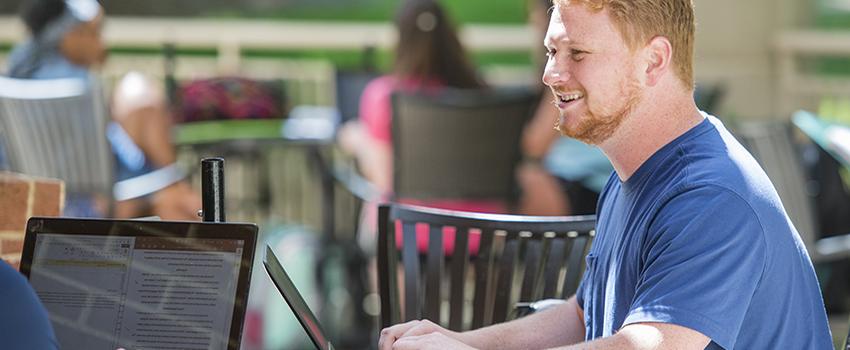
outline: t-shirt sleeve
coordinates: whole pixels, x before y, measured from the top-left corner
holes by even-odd
[[[37,296],[24,277],[4,262],[0,260],[0,311],[0,336],[3,348],[16,349],[39,349],[50,350],[58,348],[55,336],[46,311],[40,302]]]
[[[391,97],[394,85],[392,77],[384,76],[371,81],[366,87],[361,95],[359,111],[359,119],[368,134],[372,139],[389,144],[391,143]]]
[[[766,255],[763,229],[756,214],[747,202],[730,190],[716,186],[704,186],[680,193],[664,204],[650,224],[647,238],[641,248],[642,258],[640,262],[635,296],[624,324],[655,322],[677,324],[702,333],[724,348],[731,348],[741,327],[748,307],[765,268]]]

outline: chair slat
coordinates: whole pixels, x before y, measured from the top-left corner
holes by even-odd
[[[469,228],[463,227],[457,227],[454,250],[452,255],[451,280],[451,288],[449,304],[450,310],[449,329],[458,331],[462,330],[465,291],[466,275],[469,257],[469,237],[470,235]]]
[[[524,255],[524,271],[522,279],[522,287],[519,294],[519,301],[532,301],[540,298],[542,294],[542,282],[544,267],[549,258],[549,246],[551,243],[551,237],[548,238],[541,235],[534,237],[530,236],[522,238],[525,242],[524,249],[520,256]]]
[[[545,276],[545,272],[548,261],[550,259],[551,245],[555,238],[554,234],[548,233],[544,234],[540,243],[541,246],[539,252],[541,256],[539,261],[535,265],[531,265],[534,269],[534,281],[531,293],[530,300],[537,300],[543,298],[543,288]]]
[[[381,327],[385,328],[400,322],[400,304],[398,298],[398,292],[397,271],[398,263],[396,250],[395,233],[395,225],[382,225],[378,226],[378,251],[386,253],[377,255],[379,288],[381,304]],[[389,222],[389,206],[381,205],[378,209],[378,219],[380,223]]]
[[[499,323],[503,322],[507,319],[513,281],[517,263],[517,257],[521,242],[518,238],[518,232],[512,231],[507,233],[504,249],[499,264],[499,273],[495,295],[493,315],[492,323]]]
[[[430,225],[429,241],[426,270],[425,309],[424,317],[434,322],[439,324],[441,320],[441,314],[440,310],[441,304],[441,289],[443,277],[444,252],[443,243],[443,232],[442,227],[435,225]]]
[[[584,269],[586,252],[589,247],[591,241],[590,237],[584,236],[578,236],[573,240],[573,244],[569,253],[568,263],[561,296],[563,298],[567,298],[575,293],[581,278]]]
[[[566,232],[556,233],[558,239],[554,239],[550,247],[550,257],[547,262],[544,277],[543,297],[563,297],[558,287],[563,285],[562,280],[564,276],[564,264],[571,251],[573,240],[566,238]]]
[[[404,271],[404,283],[405,289],[404,293],[405,297],[404,304],[404,320],[407,321],[421,319],[421,303],[419,283],[420,277],[419,255],[417,250],[416,227],[415,223],[402,223],[403,240],[402,255],[402,259]]]
[[[524,250],[523,248],[519,256],[524,256],[522,263],[521,261],[523,273],[522,282],[519,297],[519,301],[529,301],[533,300],[534,287],[536,282],[537,272],[536,266],[538,265],[542,257],[541,246],[543,245],[541,240],[528,237],[523,238],[521,235],[520,239],[524,242]]]
[[[486,302],[490,299],[492,288],[492,274],[494,257],[493,250],[495,232],[491,228],[490,230],[483,230],[475,266],[475,283],[472,322],[471,328],[476,329],[482,327],[487,321],[489,324],[489,318],[492,314],[492,304]]]

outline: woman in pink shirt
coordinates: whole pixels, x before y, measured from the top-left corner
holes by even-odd
[[[459,40],[454,26],[438,3],[433,0],[407,0],[402,5],[396,16],[395,24],[398,31],[398,40],[392,73],[375,79],[366,86],[360,100],[359,123],[352,123],[344,127],[340,135],[340,142],[343,148],[355,155],[363,175],[385,194],[392,194],[392,143],[391,128],[392,118],[391,95],[397,91],[428,94],[439,92],[442,87],[463,88],[486,88],[485,83],[478,77]],[[408,198],[396,198],[398,202],[455,210],[482,212],[506,212],[506,203],[490,201],[475,201],[458,198],[424,201]],[[446,247],[448,253],[453,247],[453,232],[447,232]],[[419,233],[418,244],[423,251],[427,242],[424,231]],[[471,251],[477,251],[478,237],[470,237]],[[367,214],[366,224],[374,223],[374,206],[371,215]]]

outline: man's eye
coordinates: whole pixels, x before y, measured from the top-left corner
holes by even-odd
[[[570,52],[570,56],[572,60],[577,61],[581,61],[587,53],[586,51],[579,50],[575,49],[571,49]]]
[[[553,57],[555,55],[556,51],[552,49],[550,49],[545,51],[545,56],[549,58]]]

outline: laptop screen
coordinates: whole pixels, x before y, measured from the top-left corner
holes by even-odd
[[[283,297],[294,313],[299,322],[307,333],[318,350],[331,350],[334,348],[328,340],[317,319],[285,271],[271,248],[267,245],[264,263],[267,272],[275,285]]]
[[[21,268],[47,310],[61,348],[76,349],[156,348],[161,349],[238,349],[247,292],[247,278],[251,264],[256,236],[256,226],[249,224],[216,224],[67,219],[36,219],[29,222]]]

